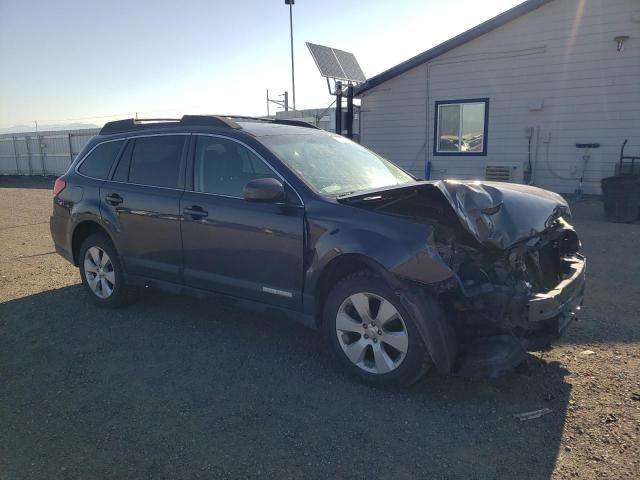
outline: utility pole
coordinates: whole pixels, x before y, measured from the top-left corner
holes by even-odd
[[[267,89],[267,117],[270,114],[269,103],[272,103],[284,108],[284,111],[288,111],[289,109],[288,92],[285,91],[283,94],[276,95],[279,97],[283,97],[283,101],[275,100],[269,97],[269,92]]]
[[[292,109],[295,110],[295,80],[294,57],[293,34],[292,12],[292,8],[295,3],[295,0],[285,0],[285,5],[289,5],[290,9],[290,35],[291,57],[291,61],[292,83]]]

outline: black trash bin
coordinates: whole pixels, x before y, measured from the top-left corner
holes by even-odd
[[[640,176],[615,176],[602,179],[601,183],[605,216],[608,221],[622,223],[633,223],[638,217],[640,201]]]

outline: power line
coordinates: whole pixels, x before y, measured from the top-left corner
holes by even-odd
[[[134,117],[136,112],[128,112],[126,113],[115,114],[105,115],[100,115],[81,117],[68,118],[58,119],[40,119],[38,120],[41,124],[47,122],[71,122],[75,121],[121,117],[119,118],[130,117]],[[196,107],[196,105],[186,107],[179,107],[168,109],[164,109],[151,111],[137,112],[139,114],[148,114],[162,112],[166,112],[183,111],[192,108]],[[34,120],[25,120],[23,121],[14,121],[13,123],[31,122]]]

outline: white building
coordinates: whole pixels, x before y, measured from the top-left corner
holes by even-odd
[[[502,178],[526,182],[564,193],[574,192],[579,186],[580,176],[584,177],[584,193],[599,194],[601,178],[613,175],[623,141],[628,138],[627,154],[640,155],[640,0],[530,0],[470,30],[371,78],[356,91],[361,103],[361,142],[424,179],[430,164],[432,178]],[[599,144],[598,148],[586,148],[575,144]]]

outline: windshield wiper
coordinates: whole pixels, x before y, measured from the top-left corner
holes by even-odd
[[[338,195],[334,198],[339,199],[343,198],[348,197],[356,193],[356,191],[349,191],[351,192],[346,192]]]

